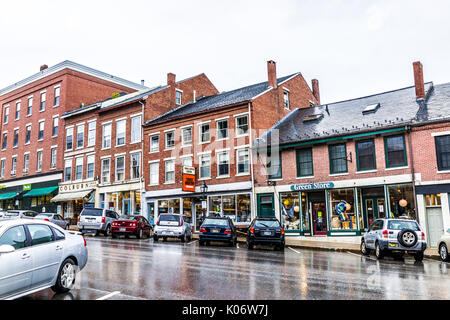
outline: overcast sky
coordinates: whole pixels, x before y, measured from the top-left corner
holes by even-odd
[[[1,42],[0,77],[0,89],[38,72],[41,64],[52,65],[69,60],[136,82],[145,79],[147,87],[166,83],[166,73],[174,72],[178,80],[204,72],[221,92],[267,80],[267,60],[276,60],[278,77],[301,71],[309,85],[312,78],[319,79],[322,103],[344,100],[413,85],[412,62],[418,60],[423,62],[425,80],[436,84],[450,82],[450,1],[397,0],[280,0],[236,1],[232,0],[146,1],[131,0],[23,1],[1,1],[0,12],[0,38]]]

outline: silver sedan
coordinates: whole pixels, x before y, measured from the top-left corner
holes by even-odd
[[[77,232],[63,230],[62,228],[44,220],[18,219],[0,221],[0,299],[10,300],[42,290],[49,288],[58,293],[68,292],[74,285],[77,272],[87,264],[88,252],[84,238]]]
[[[35,219],[43,219],[43,220],[51,222],[57,225],[66,230],[70,229],[69,228],[69,222],[66,220],[60,215],[56,213],[40,213],[33,218]]]

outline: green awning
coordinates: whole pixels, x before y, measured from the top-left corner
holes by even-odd
[[[14,192],[12,193],[4,193],[0,194],[0,200],[6,200],[11,199],[16,197],[16,193]]]
[[[26,193],[23,197],[34,197],[51,194],[52,193],[58,189],[58,186],[55,186],[51,187],[34,189]]]

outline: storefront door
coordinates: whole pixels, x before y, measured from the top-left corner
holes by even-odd
[[[150,224],[154,226],[155,224],[154,220],[155,216],[155,204],[152,202],[151,201],[148,205],[147,210],[148,208],[147,214],[148,214],[147,218],[150,223]]]
[[[261,217],[273,217],[275,216],[273,200],[273,194],[258,194],[257,196],[258,210],[258,216]]]
[[[198,233],[203,220],[203,213],[202,204],[200,203],[195,203],[194,207],[195,211],[195,223],[194,227],[195,229],[194,231]]]
[[[426,217],[427,225],[428,233],[427,231],[428,237],[428,243],[431,248],[438,248],[438,243],[440,238],[444,232],[443,220],[442,215],[442,207],[426,207]]]
[[[313,226],[314,235],[326,235],[327,233],[327,223],[326,206],[325,202],[321,201],[312,201],[310,202],[311,206],[310,207],[312,212]]]
[[[374,220],[385,217],[386,212],[385,201],[384,197],[365,197],[363,198],[364,214],[366,226],[367,229],[371,226]]]
[[[128,199],[124,199],[123,201],[123,205],[122,212],[124,215],[130,215],[130,206],[131,201]]]

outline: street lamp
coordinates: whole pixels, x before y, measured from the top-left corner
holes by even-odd
[[[200,188],[203,196],[204,202],[202,204],[203,219],[205,219],[206,215],[206,194],[208,190],[208,185],[207,187],[205,180]]]

